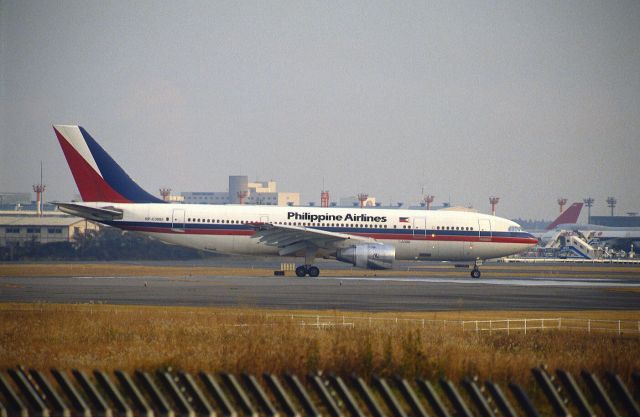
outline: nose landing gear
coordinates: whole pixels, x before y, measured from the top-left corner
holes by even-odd
[[[474,263],[473,268],[470,274],[472,278],[476,278],[474,279],[480,278],[481,274],[481,273],[479,269],[480,261],[478,260],[477,259]]]

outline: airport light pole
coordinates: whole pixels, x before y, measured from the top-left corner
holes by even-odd
[[[565,206],[567,202],[567,198],[561,197],[557,199],[557,203],[558,203],[560,209],[560,213],[562,213],[564,210],[564,206]]]
[[[161,188],[160,187],[159,192],[164,202],[165,201],[169,201],[170,194],[172,190],[170,188],[164,187],[166,188]]]
[[[364,208],[366,200],[368,199],[369,195],[365,193],[361,193],[357,195],[357,197],[360,203],[360,208]]]
[[[329,199],[330,201],[329,191],[327,190],[322,190],[321,193],[321,207],[329,207]]]
[[[499,202],[500,198],[498,197],[492,196],[488,198],[491,205],[492,213],[493,216],[497,215],[496,214],[496,206]]]
[[[427,195],[423,197],[423,202],[425,203],[427,211],[431,209],[431,205],[433,202],[435,198],[435,196],[431,195]]]
[[[37,215],[41,217],[43,213],[42,214],[43,208],[42,203],[44,191],[45,191],[46,187],[43,183],[43,175],[42,162],[41,160],[40,173],[40,184],[33,184],[33,191],[36,193],[37,197],[36,209]]]
[[[591,207],[592,207],[595,200],[591,197],[586,197],[588,198],[583,199],[583,201],[588,210],[588,224],[592,223],[591,222]]]
[[[617,203],[617,199],[613,197],[608,197],[606,201],[611,210],[611,215],[613,218],[614,214],[614,210]]]

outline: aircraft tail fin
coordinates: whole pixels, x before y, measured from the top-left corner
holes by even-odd
[[[161,203],[164,201],[147,192],[131,179],[126,173],[90,135],[83,127],[74,125],[54,125],[53,127],[82,198],[86,202],[143,203]]]
[[[545,230],[552,230],[557,226],[561,224],[570,224],[577,223],[581,210],[583,206],[583,203],[574,203],[564,211],[551,223],[547,226]]]

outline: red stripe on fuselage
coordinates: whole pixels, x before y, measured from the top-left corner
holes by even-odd
[[[127,199],[113,189],[73,147],[64,137],[63,135],[54,128],[55,132],[82,198],[86,202],[96,202],[98,201],[120,203],[130,203],[131,201]]]

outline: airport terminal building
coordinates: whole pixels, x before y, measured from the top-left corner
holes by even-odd
[[[625,216],[591,216],[591,223],[597,225],[612,227],[640,227],[640,216],[636,215],[629,215]]]
[[[300,194],[296,192],[283,192],[277,191],[277,185],[275,181],[263,181],[249,182],[248,176],[229,176],[229,191],[207,192],[182,192],[183,202],[189,204],[248,204],[267,205],[290,206],[300,206]]]

